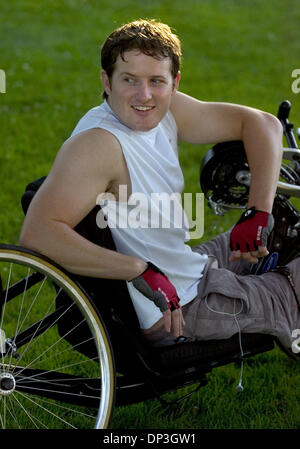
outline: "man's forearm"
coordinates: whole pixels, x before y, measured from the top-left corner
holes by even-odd
[[[47,225],[39,223],[38,229],[34,229],[24,226],[20,236],[20,244],[25,247],[29,248],[47,256],[67,270],[73,273],[91,277],[130,280],[141,274],[147,267],[147,263],[138,258],[125,255],[99,246],[87,240],[76,232],[66,224],[61,222],[53,222]]]
[[[262,114],[259,118],[247,121],[243,124],[242,136],[246,151],[251,174],[251,184],[248,205],[249,208],[253,206],[258,210],[265,211],[271,213],[279,175],[282,157],[282,127],[275,117],[268,114]]]

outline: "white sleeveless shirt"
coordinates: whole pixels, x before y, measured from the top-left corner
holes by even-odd
[[[128,200],[122,198],[117,202],[110,198],[106,201],[100,195],[97,202],[101,206],[110,228],[117,251],[121,253],[137,257],[145,261],[150,261],[161,269],[176,288],[182,306],[191,301],[197,294],[197,288],[208,257],[192,251],[190,247],[185,242],[188,238],[188,229],[187,220],[181,204],[181,195],[184,185],[183,175],[179,163],[177,151],[177,126],[172,113],[168,112],[158,126],[148,132],[136,131],[129,128],[119,121],[106,101],[102,105],[94,108],[87,112],[78,123],[70,137],[83,131],[94,128],[99,128],[107,130],[117,138],[121,146],[129,172],[132,191]],[[163,316],[154,303],[140,293],[132,284],[127,282],[128,289],[142,329],[148,329]],[[100,214],[98,224],[100,227],[103,222]]]

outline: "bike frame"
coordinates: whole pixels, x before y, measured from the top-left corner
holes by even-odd
[[[292,122],[291,124],[288,119],[291,108],[291,103],[286,100],[281,102],[279,108],[277,116],[281,123],[283,127],[283,132],[289,146],[288,148],[283,148],[283,159],[299,162],[300,164],[300,151],[298,147],[297,142],[293,130],[294,126]],[[298,186],[278,181],[277,192],[285,195],[292,196],[300,198],[300,186]]]

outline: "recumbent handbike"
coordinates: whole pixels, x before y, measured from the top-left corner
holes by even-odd
[[[90,278],[69,273],[54,262],[36,252],[17,246],[0,244],[0,428],[108,428],[114,405],[125,405],[157,397],[165,404],[162,394],[187,385],[198,384],[196,390],[207,383],[206,375],[214,368],[273,349],[275,341],[272,336],[257,334],[242,334],[240,342],[238,334],[226,340],[216,340],[181,343],[164,347],[150,347],[140,334],[138,321],[124,281]],[[300,197],[300,153],[293,131],[293,126],[288,120],[291,105],[287,100],[280,104],[278,113],[288,145],[283,154],[283,161],[273,210],[275,225],[269,240],[270,255],[252,268],[257,275],[277,265],[284,265],[299,254],[300,226],[299,213],[290,201],[290,197]],[[227,210],[246,206],[251,178],[242,141],[218,143],[207,152],[201,167],[200,182],[202,190],[216,214],[224,214]],[[98,205],[75,227],[76,231],[94,243],[110,249],[116,249],[108,228],[100,230],[95,226]],[[23,212],[26,213],[32,199],[45,177],[27,185],[22,201]],[[239,348],[242,341],[243,355]]]

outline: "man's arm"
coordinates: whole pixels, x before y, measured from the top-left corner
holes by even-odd
[[[251,183],[248,204],[248,208],[253,207],[260,211],[271,213],[279,175],[282,157],[282,127],[277,118],[268,113],[244,106],[226,103],[202,102],[177,91],[172,100],[171,109],[177,123],[179,139],[190,143],[201,144],[215,143],[233,140],[243,140],[251,174]],[[258,259],[245,252],[243,257],[252,262],[256,263]],[[265,256],[268,252],[263,246],[258,256]],[[241,257],[237,253],[237,258]]]
[[[277,118],[268,113],[244,106],[226,103],[202,102],[177,91],[172,100],[171,110],[177,123],[179,139],[188,142],[196,144],[206,144],[234,140],[243,140],[246,151],[251,173],[251,186],[248,207],[256,206],[257,209],[271,212],[279,174],[282,156],[282,127]]]
[[[87,276],[129,280],[139,275],[148,266],[145,262],[137,258],[121,254],[95,245],[77,233],[73,229],[89,212],[96,204],[96,199],[99,194],[107,191],[114,180],[118,178],[123,163],[122,152],[117,139],[105,130],[92,129],[70,139],[65,143],[59,152],[51,170],[45,181],[33,199],[24,222],[20,237],[20,245],[35,250],[49,257],[71,272]]]

